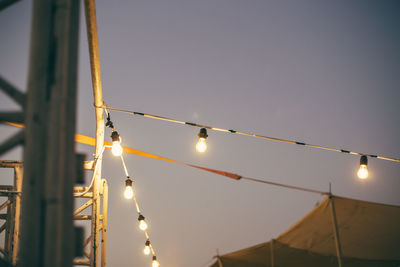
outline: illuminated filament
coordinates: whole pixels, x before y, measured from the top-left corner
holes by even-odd
[[[133,195],[134,191],[133,193],[132,180],[128,178],[127,180],[126,178],[125,184],[126,186],[124,192],[124,197],[127,199],[132,199]]]
[[[360,167],[357,173],[357,174],[360,179],[364,179],[368,178],[368,167],[367,169],[368,161],[367,156],[363,155],[360,160]]]
[[[116,156],[121,156],[123,151],[123,149],[121,145],[121,139],[117,131],[113,131],[111,136],[112,140],[112,148],[111,150],[113,155]]]
[[[145,217],[141,214],[140,213],[138,218],[139,222],[139,229],[143,231],[147,230],[148,226],[145,220]]]
[[[150,241],[148,238],[145,244],[144,250],[143,251],[145,255],[149,255],[151,251],[150,245]]]
[[[196,145],[196,150],[201,153],[205,152],[207,149],[206,138],[208,137],[207,130],[205,128],[201,128],[199,133],[198,135],[199,139]]]

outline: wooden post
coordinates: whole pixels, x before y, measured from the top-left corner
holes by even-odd
[[[30,62],[28,82],[28,93],[26,113],[26,128],[24,158],[25,167],[22,200],[21,242],[20,255],[20,266],[42,267],[72,266],[73,252],[73,193],[72,188],[75,180],[74,157],[74,144],[76,101],[77,62],[79,20],[79,0],[35,0],[33,4],[33,15],[31,35]]]
[[[338,228],[337,223],[336,213],[334,203],[334,199],[333,195],[331,195],[329,196],[331,209],[332,221],[333,229],[334,233],[335,241],[337,256],[338,263],[338,267],[342,267],[342,253],[340,239],[339,232]]]

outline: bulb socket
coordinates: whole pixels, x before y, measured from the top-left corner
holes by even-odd
[[[198,132],[198,137],[201,138],[202,138],[206,139],[208,136],[206,128],[201,128],[199,134]]]
[[[368,159],[366,155],[362,155],[360,159],[360,165],[367,165],[368,163]]]
[[[132,186],[133,181],[129,178],[127,178],[125,182],[125,184],[128,188],[128,186]]]
[[[120,137],[117,131],[113,131],[111,135],[112,140],[113,142],[116,141],[120,141]]]
[[[150,240],[148,238],[145,243],[145,246],[150,246]]]
[[[155,261],[157,260],[157,257],[154,255],[153,254],[152,260]]]
[[[139,214],[138,221],[142,221],[143,220],[144,222],[145,218],[142,214]]]

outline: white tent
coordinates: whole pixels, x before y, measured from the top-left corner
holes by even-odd
[[[212,267],[232,267],[247,266],[252,267],[321,266],[343,266],[400,267],[400,207],[396,206],[379,204],[333,196],[329,196],[306,216],[277,238],[268,242],[217,257]]]

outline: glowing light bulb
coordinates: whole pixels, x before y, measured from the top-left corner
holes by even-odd
[[[196,150],[201,153],[205,152],[207,148],[206,139],[204,138],[199,138],[199,140],[196,145]]]
[[[368,178],[368,172],[367,165],[360,165],[360,167],[357,173],[359,178],[361,179],[365,179]]]
[[[199,139],[196,145],[196,150],[201,153],[205,152],[207,149],[206,138],[208,137],[207,130],[205,128],[201,128],[199,133],[198,135]]]
[[[116,156],[121,156],[123,151],[123,149],[121,145],[121,139],[117,131],[113,131],[111,135],[112,141],[112,148],[111,150],[113,155]]]
[[[148,227],[147,223],[143,220],[139,222],[139,228],[143,231],[145,231]]]
[[[113,142],[112,143],[112,154],[115,156],[121,156],[123,151],[123,149],[120,143],[120,141],[115,141]]]
[[[133,181],[128,178],[125,182],[126,187],[125,188],[124,193],[124,197],[127,199],[132,199],[134,191],[133,193],[133,191],[132,182]]]
[[[160,265],[156,257],[157,256],[153,256],[152,265],[152,267],[159,267]]]
[[[145,218],[144,216],[140,214],[138,219],[139,221],[139,229],[143,231],[147,230],[148,226],[146,222],[145,223]]]
[[[151,251],[150,244],[150,240],[148,239],[145,244],[144,250],[143,251],[145,255],[149,255]]]
[[[357,173],[357,174],[360,179],[364,179],[368,178],[368,170],[367,165],[368,163],[367,156],[363,155],[360,160],[360,167]]]

